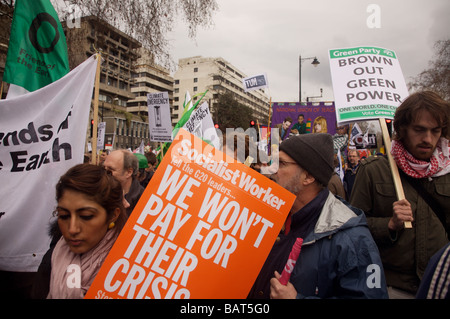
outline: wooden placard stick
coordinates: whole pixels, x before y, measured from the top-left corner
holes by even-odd
[[[249,168],[250,166],[251,165],[253,161],[253,157],[249,156],[248,156],[244,163],[244,165],[248,166]]]
[[[99,95],[100,72],[102,59],[101,54],[100,52],[96,53],[97,65],[96,75],[95,79],[94,100],[93,122],[92,143],[92,157],[91,162],[92,160],[92,164],[97,164],[97,139],[98,117]]]
[[[269,147],[269,138],[271,138],[270,134],[271,130],[270,127],[271,129],[271,115],[272,115],[271,113],[272,109],[271,111],[272,105],[272,97],[270,97],[269,106],[268,123],[268,131],[266,139],[267,137],[267,144]],[[270,151],[270,146],[269,149]]]
[[[405,199],[405,197],[399,173],[398,168],[392,155],[390,151],[391,149],[391,141],[386,123],[385,118],[380,118],[379,121],[382,130],[383,138],[389,163],[394,182],[397,198],[399,200]],[[412,228],[412,224],[410,221],[406,221],[403,226],[406,228]]]

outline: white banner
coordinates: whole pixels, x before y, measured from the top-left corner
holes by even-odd
[[[62,78],[39,90],[11,99],[0,101],[0,179],[1,183],[0,200],[0,270],[23,272],[33,272],[37,270],[43,256],[49,248],[50,238],[48,234],[49,224],[52,220],[52,213],[56,206],[55,195],[55,187],[58,180],[70,167],[83,162],[84,150],[92,94],[97,63],[94,55]]]
[[[184,129],[207,142],[213,145],[215,148],[220,149],[221,145],[221,141],[220,141],[215,128],[207,102],[203,102],[197,109],[193,111],[189,119],[183,127]]]
[[[147,96],[148,108],[148,112],[150,135],[150,140],[158,142],[172,142],[172,128],[168,92],[162,92],[160,93],[149,93]]]
[[[246,92],[259,89],[265,88],[269,86],[268,83],[267,76],[264,72],[264,74],[257,75],[245,78],[242,79],[244,90]]]
[[[98,128],[97,147],[97,154],[99,149],[100,150],[101,150],[105,148],[105,138],[106,122],[99,122],[98,124]]]
[[[405,98],[409,95],[400,65],[397,57],[394,51],[382,48],[372,47],[358,47],[354,48],[336,49],[329,51],[330,66],[335,100],[337,123],[361,120],[370,120],[382,118],[388,118],[392,119],[397,108]]]

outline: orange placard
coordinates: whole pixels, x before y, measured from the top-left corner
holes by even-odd
[[[279,232],[294,201],[295,196],[261,174],[229,157],[186,131],[181,129],[140,199],[85,297],[92,298],[246,298]]]

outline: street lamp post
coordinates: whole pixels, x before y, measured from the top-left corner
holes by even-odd
[[[313,60],[313,62],[311,64],[315,67],[317,67],[320,63],[317,59],[316,57],[301,58],[301,55],[299,55],[299,101],[301,104],[301,94],[302,96],[301,89],[301,66],[303,61],[308,60]]]

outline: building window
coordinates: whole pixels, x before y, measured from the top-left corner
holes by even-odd
[[[177,84],[175,85],[179,84],[180,81],[178,79],[174,81],[174,84]]]
[[[99,96],[99,101],[110,103],[112,103],[112,98],[110,96],[100,93]]]
[[[198,78],[194,78],[193,80],[195,84],[196,83],[198,82]]]
[[[197,92],[197,89],[199,88],[195,87],[193,89],[194,92]]]
[[[198,67],[194,68],[194,72],[198,72],[198,68],[196,68]]]
[[[117,87],[117,81],[118,83],[117,79],[109,77],[108,78],[108,85],[113,87]]]

